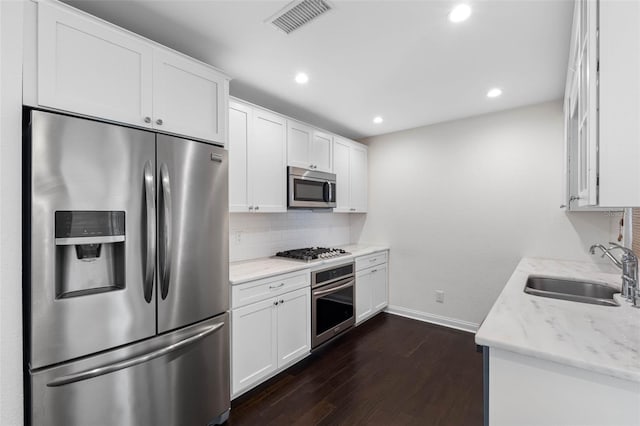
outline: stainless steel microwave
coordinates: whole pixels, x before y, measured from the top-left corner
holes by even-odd
[[[288,166],[288,208],[295,208],[318,209],[326,208],[328,209],[336,207],[336,175],[332,173],[328,173]]]

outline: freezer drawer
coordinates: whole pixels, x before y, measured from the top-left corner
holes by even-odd
[[[229,383],[229,329],[228,312],[214,318],[171,333],[78,361],[30,373],[30,419],[33,425],[73,426],[96,425],[204,425],[226,420],[230,406]]]

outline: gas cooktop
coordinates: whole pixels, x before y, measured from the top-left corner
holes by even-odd
[[[341,256],[349,255],[352,254],[342,249],[335,248],[315,247],[304,248],[284,251],[276,253],[276,256],[305,261],[333,258]]]

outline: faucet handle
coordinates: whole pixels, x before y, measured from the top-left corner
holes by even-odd
[[[637,257],[635,253],[630,249],[614,242],[609,242],[609,243],[612,247],[608,250],[619,249],[623,250],[625,256],[629,259],[635,259],[637,262]]]

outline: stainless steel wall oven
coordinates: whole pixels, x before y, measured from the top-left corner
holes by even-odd
[[[317,347],[354,326],[355,322],[355,279],[354,268],[355,264],[351,262],[312,272],[312,349]]]

